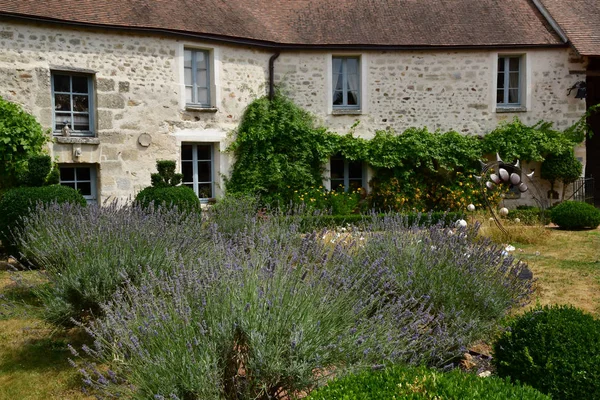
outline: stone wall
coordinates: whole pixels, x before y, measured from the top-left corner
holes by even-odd
[[[356,121],[361,121],[355,132],[365,137],[372,136],[376,130],[391,128],[399,132],[414,126],[426,126],[431,129],[454,130],[468,134],[484,135],[494,129],[499,122],[509,120],[516,116],[528,123],[534,123],[541,119],[554,122],[558,128],[565,128],[577,120],[585,110],[585,101],[574,98],[574,93],[567,97],[567,90],[576,82],[585,78],[583,74],[569,71],[584,71],[583,60],[575,56],[571,50],[561,49],[520,50],[501,54],[523,55],[525,59],[526,77],[526,112],[504,113],[497,112],[495,103],[497,51],[484,50],[436,51],[368,51],[347,54],[361,57],[363,102],[361,113],[333,115],[330,103],[331,91],[331,56],[346,53],[316,52],[283,53],[276,63],[276,77],[290,96],[300,105],[318,116],[325,125],[340,133],[346,133]]]
[[[149,183],[157,159],[180,159],[181,142],[207,142],[215,145],[214,173],[217,184],[216,195],[221,194],[222,174],[228,174],[231,158],[221,153],[227,146],[229,133],[237,127],[246,106],[254,99],[265,94],[268,86],[268,61],[273,52],[249,47],[198,41],[151,34],[120,33],[116,31],[73,28],[2,21],[0,27],[0,96],[21,104],[46,127],[52,127],[51,71],[82,71],[93,76],[95,91],[95,138],[55,138],[50,150],[60,163],[93,164],[97,166],[100,201],[112,198],[129,199]],[[482,135],[490,131],[500,122],[517,116],[530,124],[542,119],[555,122],[557,127],[564,128],[573,123],[584,111],[585,102],[567,96],[567,88],[584,77],[568,71],[585,69],[568,49],[540,49],[509,53],[524,55],[526,62],[526,113],[496,113],[495,101],[496,51],[488,50],[434,51],[367,51],[351,54],[360,56],[362,79],[362,110],[358,113],[335,114],[331,106],[331,51],[283,51],[275,63],[275,81],[298,104],[316,115],[318,120],[342,135],[359,119],[356,134],[369,138],[379,129],[392,128],[400,132],[411,126],[427,126],[431,129],[454,129],[467,134]],[[186,108],[183,87],[183,48],[200,48],[210,51],[212,74],[212,108],[205,110]],[[151,144],[146,147],[139,144],[139,137],[144,134],[151,136]]]

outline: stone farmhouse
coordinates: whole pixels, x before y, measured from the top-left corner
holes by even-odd
[[[359,120],[355,133],[368,139],[376,130],[390,128],[400,131],[415,125],[482,136],[515,115],[530,124],[545,119],[564,129],[582,116],[587,106],[600,102],[600,3],[596,0],[281,0],[59,0],[5,0],[0,3],[0,97],[19,103],[54,133],[50,151],[60,164],[62,183],[78,188],[91,201],[130,198],[148,184],[157,159],[176,159],[187,184],[204,200],[220,196],[232,159],[224,151],[247,106],[253,99],[269,93],[275,84],[332,130],[344,135]],[[332,158],[324,182],[361,180],[366,188],[369,176],[368,167]],[[600,135],[577,151],[589,174],[600,176]],[[587,80],[587,101],[566,95],[571,87]]]

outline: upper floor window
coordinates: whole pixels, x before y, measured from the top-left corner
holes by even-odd
[[[521,106],[522,89],[521,88],[522,62],[522,58],[519,56],[498,56],[497,83],[497,107],[506,107]]]
[[[189,104],[204,107],[211,107],[211,102],[210,83],[209,52],[205,50],[196,50],[184,49],[184,74],[185,94],[186,104]]]
[[[330,176],[331,190],[338,190],[343,191],[356,190],[365,187],[365,175],[364,164],[359,161],[351,161],[339,155],[331,157],[330,162]]]
[[[360,61],[359,57],[344,57],[334,56],[332,59],[332,72],[333,84],[332,91],[333,109],[360,109]]]
[[[93,202],[97,201],[97,190],[96,183],[97,179],[95,166],[75,165],[59,165],[60,179],[60,185],[67,186],[79,191],[88,202]]]
[[[200,199],[208,199],[214,197],[213,152],[213,145],[209,143],[200,143],[196,144],[188,143],[183,143],[181,150],[181,165],[183,177],[183,185],[187,186],[193,189]]]
[[[92,76],[79,74],[75,74],[64,72],[53,72],[51,81],[53,106],[54,132],[68,136],[72,135],[79,136],[86,136],[93,135],[93,85]]]

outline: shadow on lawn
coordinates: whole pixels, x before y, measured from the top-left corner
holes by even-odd
[[[74,369],[67,360],[72,356],[67,346],[69,343],[76,348],[80,348],[84,344],[89,342],[85,333],[78,329],[74,329],[67,332],[56,332],[48,336],[48,328],[32,328],[24,327],[20,329],[25,340],[17,346],[5,352],[0,362],[0,371],[7,373],[22,371],[36,371],[53,370],[58,372],[62,370]],[[28,339],[27,336],[35,336]]]

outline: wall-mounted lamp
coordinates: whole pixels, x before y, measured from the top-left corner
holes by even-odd
[[[574,89],[578,89],[576,93],[575,98],[580,99],[585,99],[586,97],[586,82],[584,81],[577,81],[572,87],[568,89],[568,95],[567,93],[568,97]]]

